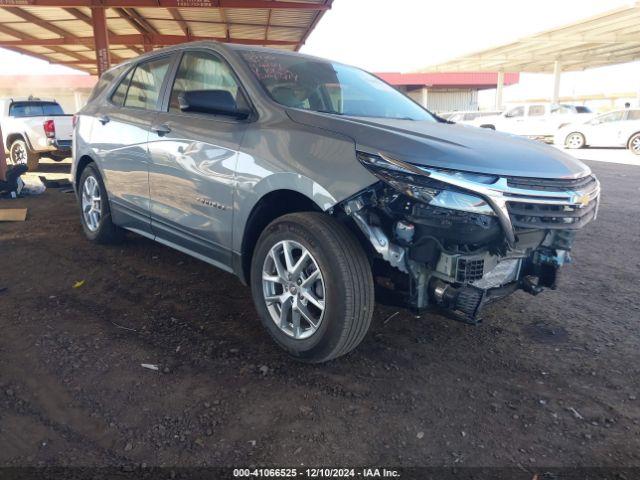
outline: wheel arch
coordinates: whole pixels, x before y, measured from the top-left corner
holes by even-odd
[[[89,164],[94,163],[95,165],[95,160],[91,156],[87,155],[82,155],[78,161],[76,166],[74,178],[74,184],[77,190],[79,180],[84,170]]]
[[[635,136],[640,135],[640,130],[637,131],[633,133],[629,136],[626,144],[627,148],[630,148],[631,141]]]
[[[239,265],[235,268],[242,282],[248,284],[250,279],[251,264],[254,250],[261,233],[273,220],[287,214],[309,211],[322,212],[323,210],[317,203],[306,195],[294,190],[283,188],[268,192],[259,199],[253,207],[244,226],[239,257]]]

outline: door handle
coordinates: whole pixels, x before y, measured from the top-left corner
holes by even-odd
[[[103,125],[105,125],[110,122],[110,118],[106,115],[103,115],[98,117],[98,121]]]
[[[171,128],[165,124],[160,124],[162,125],[153,125],[151,128],[152,131],[156,133],[161,137],[171,132]]]

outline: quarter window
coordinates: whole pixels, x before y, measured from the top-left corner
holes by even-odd
[[[166,57],[150,61],[137,66],[131,79],[124,104],[125,107],[137,108],[148,110],[156,110],[162,86],[171,62],[171,57]]]
[[[230,68],[223,60],[216,56],[205,52],[186,52],[183,56],[175,80],[170,98],[169,109],[173,112],[180,112],[179,96],[187,92],[213,90],[224,90],[229,92],[235,100],[238,107],[242,108],[246,107],[246,102]]]
[[[132,69],[124,78],[120,83],[114,92],[111,97],[111,102],[118,106],[122,106],[124,103],[131,79],[134,70]]]

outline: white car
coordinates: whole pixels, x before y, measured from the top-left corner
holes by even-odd
[[[576,149],[587,146],[602,147],[625,147],[635,154],[640,156],[640,109],[626,109],[611,112],[598,116],[586,122],[574,123],[561,128],[555,136],[555,143],[567,148]]]
[[[500,115],[492,117],[485,117],[478,126],[541,140],[551,143],[558,129],[570,123],[591,119],[595,116],[588,107],[582,106],[562,104],[524,104],[516,105],[508,109]]]
[[[9,155],[9,159],[13,164],[26,163],[30,171],[37,170],[40,158],[45,157],[60,161],[70,156],[71,152],[73,127],[72,122],[72,115],[66,115],[60,105],[54,100],[43,100],[38,98],[31,97],[23,99],[17,98],[0,99],[0,127],[6,151]]]
[[[490,117],[494,117],[499,115],[503,112],[499,111],[486,111],[465,111],[449,112],[445,115],[441,115],[449,121],[456,123],[463,124],[478,126],[482,125],[484,123],[483,119]]]

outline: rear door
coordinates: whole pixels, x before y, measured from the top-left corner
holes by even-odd
[[[149,149],[151,161],[149,174],[152,227],[158,240],[203,258],[227,270],[231,261],[232,224],[236,165],[239,147],[248,122],[227,116],[188,112],[183,112],[180,107],[179,96],[186,92],[220,90],[228,91],[240,106],[246,107],[248,103],[236,75],[222,57],[210,50],[190,50],[184,52],[176,69],[175,80],[168,88],[163,111],[156,116],[149,140]]]
[[[92,143],[99,158],[110,199],[112,214],[116,224],[151,236],[149,197],[149,157],[147,144],[150,127],[156,116],[161,102],[161,94],[175,55],[165,55],[139,64],[128,71],[109,98],[95,115],[96,119],[92,132]]]

